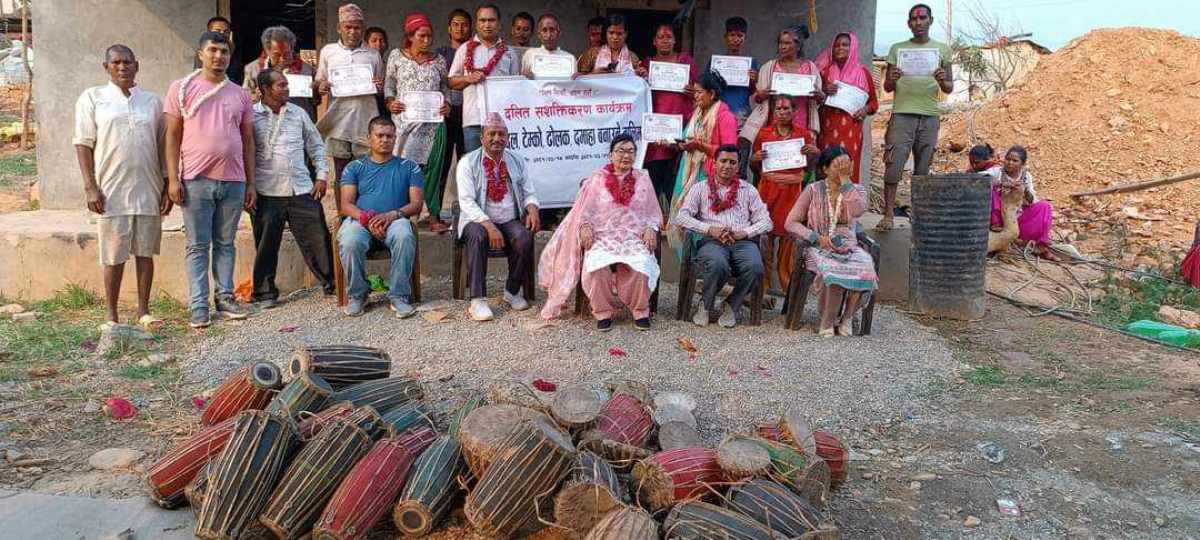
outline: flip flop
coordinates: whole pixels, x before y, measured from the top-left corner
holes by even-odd
[[[164,321],[148,314],[140,316],[137,322],[138,325],[147,330],[155,330],[159,329],[164,325]]]

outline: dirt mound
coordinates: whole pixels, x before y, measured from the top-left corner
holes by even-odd
[[[1072,193],[1200,170],[1200,154],[1195,151],[1200,135],[1200,40],[1171,31],[1140,28],[1096,29],[1043,59],[1022,83],[973,110],[958,111],[943,120],[935,171],[957,170],[966,166],[966,149],[975,141],[988,142],[1000,152],[1016,143],[1029,148],[1031,168],[1041,197],[1051,199],[1058,211],[1055,227],[1098,252],[1112,247],[1112,234],[1128,234],[1135,246],[1161,251],[1190,245],[1194,222],[1200,215],[1200,184],[1190,182],[1124,195],[1105,196],[1075,203],[1067,196]],[[1148,253],[1121,253],[1128,258]]]

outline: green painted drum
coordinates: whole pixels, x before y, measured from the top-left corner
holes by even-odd
[[[392,362],[388,354],[381,349],[354,345],[321,345],[319,346],[301,346],[294,351],[288,363],[289,376],[295,377],[303,373],[312,373],[320,376],[328,382],[335,391],[352,385],[373,380],[385,379],[390,376]]]
[[[275,397],[266,407],[266,411],[284,414],[290,417],[293,422],[299,423],[310,414],[316,413],[323,410],[334,390],[320,376],[304,373],[290,381]]]
[[[412,466],[408,479],[393,512],[394,523],[402,534],[410,538],[426,536],[444,518],[461,491],[457,478],[468,473],[460,443],[453,435],[443,435],[433,442],[417,459]]]
[[[335,393],[332,399],[336,401],[351,401],[358,407],[369,405],[375,408],[381,415],[385,415],[393,409],[403,404],[424,398],[424,391],[418,381],[409,377],[393,377],[370,381],[349,386]]]
[[[225,448],[213,463],[204,500],[197,519],[195,536],[205,539],[234,539],[243,537],[255,523],[255,519],[267,503],[272,491],[284,472],[287,461],[297,442],[297,428],[288,417],[264,411],[244,411],[237,416],[231,438]]]

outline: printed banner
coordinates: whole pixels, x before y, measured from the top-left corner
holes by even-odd
[[[543,208],[570,207],[575,200],[581,181],[608,163],[608,148],[613,137],[627,130],[638,142],[639,150],[635,167],[641,168],[646,146],[641,139],[642,114],[652,112],[649,88],[643,79],[630,74],[585,76],[572,80],[531,80],[521,77],[490,77],[483,85],[484,99],[481,105],[486,111],[500,113],[509,129],[509,149],[521,155],[527,160],[529,173]]]

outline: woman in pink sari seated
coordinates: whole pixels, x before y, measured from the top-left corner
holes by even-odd
[[[990,145],[978,145],[970,150],[969,157],[972,171],[987,174],[992,177],[992,199],[991,230],[1000,232],[1004,227],[1004,219],[1001,192],[1009,190],[1019,190],[1023,192],[1024,200],[1017,218],[1019,229],[1019,239],[1026,242],[1034,242],[1034,254],[1049,260],[1060,260],[1051,248],[1050,232],[1053,226],[1053,209],[1050,202],[1037,199],[1032,176],[1027,167],[1028,154],[1024,147],[1015,144],[1008,150],[1002,162],[997,162],[992,158]]]
[[[650,326],[649,302],[652,290],[657,284],[660,271],[654,253],[663,216],[651,180],[646,171],[633,169],[637,147],[632,135],[624,133],[615,136],[610,145],[609,164],[584,180],[573,207],[558,227],[543,252],[538,267],[538,282],[549,294],[540,316],[545,319],[556,318],[580,279],[600,331],[611,331],[615,310],[614,295],[631,310],[637,330],[648,330]]]

